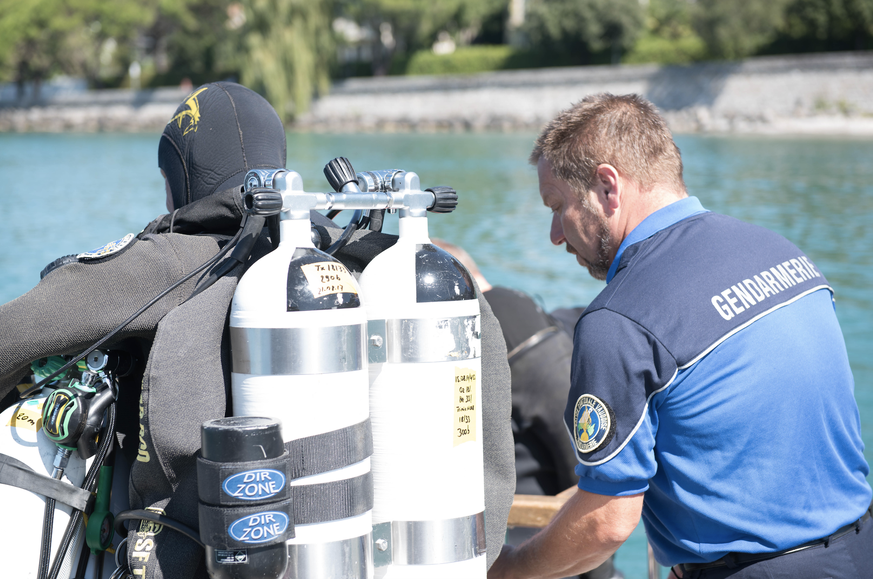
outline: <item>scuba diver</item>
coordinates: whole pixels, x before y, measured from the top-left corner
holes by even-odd
[[[455,256],[473,276],[499,322],[507,346],[512,388],[512,428],[515,447],[516,493],[530,495],[556,495],[576,485],[578,478],[575,474],[576,457],[566,431],[560,422],[570,385],[570,362],[573,348],[572,337],[575,324],[585,307],[563,308],[547,314],[527,293],[501,286],[491,286],[471,256],[462,248],[443,240],[433,239],[433,243]],[[624,575],[615,568],[613,556],[597,568],[576,577],[580,579],[621,579]],[[507,529],[506,543],[515,546],[534,535],[538,529],[515,527]]]
[[[18,384],[28,377],[32,361],[54,355],[77,356],[104,339],[108,349],[127,351],[137,363],[137,370],[119,380],[116,405],[118,409],[116,448],[130,466],[128,507],[155,513],[154,521],[129,521],[125,567],[132,576],[150,579],[199,579],[207,577],[202,545],[155,521],[177,522],[180,528],[198,528],[197,454],[201,446],[201,423],[231,414],[231,360],[228,313],[237,282],[249,266],[277,245],[277,225],[268,219],[264,228],[241,227],[246,215],[241,190],[248,170],[284,168],[286,160],[285,127],[271,106],[257,93],[229,81],[201,86],[184,100],[161,134],[158,151],[159,168],[165,177],[168,213],[153,220],[137,236],[132,234],[90,252],[58,258],[44,269],[37,287],[0,307],[0,329],[5,337],[0,347],[0,411],[19,400]],[[500,545],[515,485],[509,427],[509,374],[505,359],[505,347],[490,309],[481,297],[482,317],[483,422],[485,445],[485,477],[488,545]],[[375,231],[357,231],[335,256],[355,275],[398,238]],[[314,210],[311,215],[314,234],[325,248],[340,238],[344,231],[332,221]],[[495,561],[500,549],[488,549],[488,563]]]

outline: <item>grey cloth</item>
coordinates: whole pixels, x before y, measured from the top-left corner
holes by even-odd
[[[482,322],[483,426],[485,483],[487,564],[489,569],[500,553],[504,540],[509,511],[512,504],[516,484],[514,446],[511,428],[511,381],[506,349],[499,323],[491,311],[491,307],[479,291],[478,296]]]
[[[142,381],[137,457],[130,471],[130,508],[152,508],[190,526],[197,526],[196,452],[200,446],[200,423],[230,414],[230,371],[228,313],[232,296],[243,267],[239,267],[195,298],[183,304],[195,286],[196,277],[169,294],[119,334],[118,341],[134,338],[143,342],[148,358]],[[51,354],[78,353],[111,330],[145,302],[215,254],[227,238],[223,236],[164,233],[170,220],[162,219],[125,250],[98,262],[66,264],[49,273],[31,292],[0,307],[0,329],[6,337],[0,346],[0,395],[5,394],[25,374],[30,361]],[[487,556],[489,567],[499,553],[515,487],[514,455],[510,419],[510,378],[504,343],[498,322],[480,294],[482,317],[483,435],[485,462]],[[206,577],[202,548],[172,531],[152,524],[131,525],[129,560],[133,567],[146,567],[148,579],[185,579]],[[372,258],[395,242],[397,237],[367,231],[355,233],[349,245],[336,255],[355,273],[361,271]],[[338,238],[340,231],[319,215],[312,214],[323,235]],[[249,264],[269,250],[269,241],[261,238]]]
[[[108,333],[148,301],[216,253],[219,248],[220,237],[207,235],[197,236],[168,234],[164,235],[145,235],[117,254],[101,260],[70,263],[52,271],[32,290],[0,307],[0,324],[4,337],[0,345],[0,395],[5,395],[27,372],[30,362],[45,356],[60,354],[77,354]],[[153,339],[159,321],[190,294],[194,287],[195,279],[184,284],[164,297],[118,335],[117,341],[127,338]]]

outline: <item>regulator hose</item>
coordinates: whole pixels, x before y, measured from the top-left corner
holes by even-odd
[[[242,227],[233,238],[214,256],[157,295],[108,334],[93,344],[83,352],[68,362],[60,368],[30,388],[20,394],[20,399],[27,399],[37,393],[42,387],[51,382],[54,378],[70,369],[92,352],[101,346],[158,301],[172,291],[198,274],[212,266],[236,245],[242,235],[243,229]]]
[[[186,301],[191,299],[209,287],[237,266],[246,262],[250,255],[259,236],[265,225],[266,216],[245,214],[241,223],[240,236],[227,260],[217,267],[209,276],[198,285]]]
[[[361,225],[363,212],[356,209],[349,224],[344,229],[338,240],[328,247],[325,251],[326,254],[332,255],[344,247],[348,243],[352,236],[358,229]]]
[[[40,579],[45,579],[49,570],[49,566],[51,561],[51,542],[53,531],[53,525],[55,505],[55,499],[50,497],[46,497],[44,509],[39,561],[37,577]]]
[[[116,407],[114,403],[107,408],[108,416],[106,428],[103,435],[100,447],[90,469],[88,471],[82,486],[83,489],[93,492],[96,485],[100,469],[105,463],[107,457],[111,451],[114,437],[116,420]],[[48,579],[57,579],[64,559],[63,555],[67,552],[74,537],[76,530],[83,516],[83,512],[73,508],[72,513],[60,545],[59,546]]]
[[[144,520],[157,523],[174,530],[184,535],[202,547],[205,547],[199,536],[199,532],[182,523],[163,515],[146,510],[139,509],[121,512],[115,518],[115,532],[122,536],[127,533],[127,529],[124,524],[127,520]]]

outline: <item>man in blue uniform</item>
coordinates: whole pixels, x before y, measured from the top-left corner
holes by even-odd
[[[579,489],[547,528],[517,549],[504,549],[488,578],[561,577],[595,567],[624,542],[642,516],[656,559],[683,579],[790,577],[797,579],[873,577],[873,525],[869,512],[871,495],[851,371],[833,303],[833,291],[816,265],[789,241],[767,230],[706,211],[696,198],[686,196],[681,157],[664,122],[650,103],[635,95],[587,97],[552,121],[538,138],[530,160],[537,165],[543,203],[553,211],[551,237],[607,286],[585,311],[576,327],[570,395],[563,419],[578,458]]]

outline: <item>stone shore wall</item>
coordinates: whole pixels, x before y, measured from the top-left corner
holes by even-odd
[[[136,91],[121,89],[110,89],[60,94],[35,101],[28,99],[21,101],[10,98],[0,101],[0,132],[126,132],[162,130],[177,108],[187,95],[187,91],[179,88],[162,88],[151,90]]]
[[[470,75],[361,78],[340,81],[290,128],[317,131],[397,131],[536,130],[556,114],[588,94],[602,92],[643,94],[660,108],[675,132],[685,132],[873,135],[873,51],[777,57],[760,57],[738,62],[714,62],[680,66],[634,65],[557,68],[486,73]],[[186,95],[181,89],[171,88],[148,91],[107,90],[57,96],[37,104],[0,100],[0,131],[127,131],[160,130]]]
[[[465,76],[350,79],[336,84],[329,95],[316,102],[311,112],[298,121],[299,126],[319,130],[495,130],[536,129],[585,95],[602,92],[642,94],[659,107],[675,132],[804,133],[873,134],[873,52],[860,52],[779,57],[759,57],[740,62],[715,62],[681,66],[636,65],[580,67],[498,72]]]

